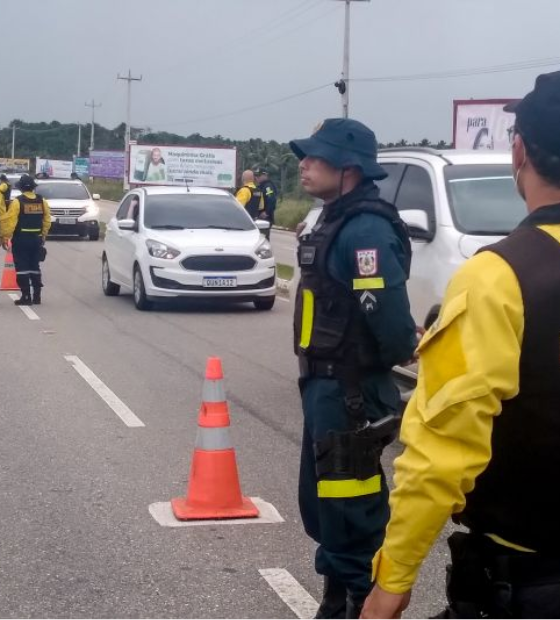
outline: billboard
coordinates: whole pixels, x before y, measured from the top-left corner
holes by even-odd
[[[513,127],[516,115],[503,111],[504,106],[514,100],[508,99],[494,99],[492,100],[454,100],[454,147],[458,149],[481,150],[510,150],[513,138]]]
[[[46,173],[49,177],[66,178],[70,178],[73,170],[73,162],[69,161],[49,159],[37,158],[36,161],[36,173]]]
[[[237,157],[236,148],[163,146],[155,145],[130,145],[129,181],[131,184],[182,185],[186,183],[203,186],[221,188],[231,188],[235,186]]]
[[[74,172],[77,173],[80,178],[87,178],[89,175],[89,158],[79,157],[74,157]]]
[[[25,173],[29,171],[30,161],[29,159],[0,158],[0,172],[4,172]]]
[[[94,177],[110,179],[123,179],[125,170],[125,155],[124,151],[94,151],[90,151],[90,176]]]

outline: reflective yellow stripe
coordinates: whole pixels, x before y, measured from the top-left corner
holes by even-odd
[[[385,289],[385,283],[384,278],[380,277],[375,278],[362,278],[353,280],[353,290],[362,290],[381,289]]]
[[[21,231],[22,232],[41,232],[41,229],[26,229],[22,228]]]
[[[362,496],[381,492],[381,475],[376,475],[363,481],[355,479],[341,480],[320,480],[317,485],[319,498],[346,498]]]
[[[314,296],[312,291],[305,289],[302,294],[303,296],[302,322],[301,329],[301,334],[300,347],[304,349],[309,347],[311,340],[313,326],[314,308]]]
[[[512,543],[494,534],[486,534],[492,541],[499,545],[516,550],[522,552],[533,553],[537,553],[534,550]]]

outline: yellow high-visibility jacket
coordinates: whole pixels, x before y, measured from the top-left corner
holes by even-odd
[[[11,200],[10,205],[7,211],[0,215],[0,238],[8,240],[12,238],[15,231],[20,213],[20,203],[17,197]],[[43,198],[43,206],[44,210],[41,236],[46,237],[51,227],[51,221],[50,208],[48,202]],[[35,198],[36,194],[33,192],[24,192],[24,195],[29,198]]]
[[[476,479],[486,468],[491,458],[491,441],[494,418],[501,413],[502,401],[514,398],[519,392],[519,367],[524,328],[524,308],[518,280],[510,266],[494,252],[482,252],[465,263],[453,277],[448,287],[439,317],[419,344],[419,369],[417,389],[406,410],[400,436],[406,450],[395,462],[395,488],[390,497],[391,515],[384,544],[373,560],[373,579],[386,591],[401,595],[412,588],[421,565],[449,517],[464,510],[466,495],[474,488]],[[542,225],[541,228],[560,243],[560,225]],[[524,551],[530,551],[502,539],[499,532],[486,532],[498,543]]]

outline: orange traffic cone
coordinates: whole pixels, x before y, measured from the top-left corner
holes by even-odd
[[[172,499],[171,503],[174,516],[180,520],[226,519],[258,517],[259,511],[249,498],[242,497],[235,455],[230,436],[230,426],[229,409],[225,398],[221,360],[217,358],[210,358],[207,364],[205,381],[203,391],[203,402],[199,412],[198,427],[195,450],[186,497]]]
[[[0,290],[7,291],[12,291],[19,290],[19,287],[17,283],[15,268],[11,246],[10,244],[5,257],[5,262],[0,285]]]

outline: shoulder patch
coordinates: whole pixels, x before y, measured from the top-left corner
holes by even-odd
[[[359,276],[372,276],[376,274],[378,270],[378,254],[377,249],[356,250],[356,257]]]

